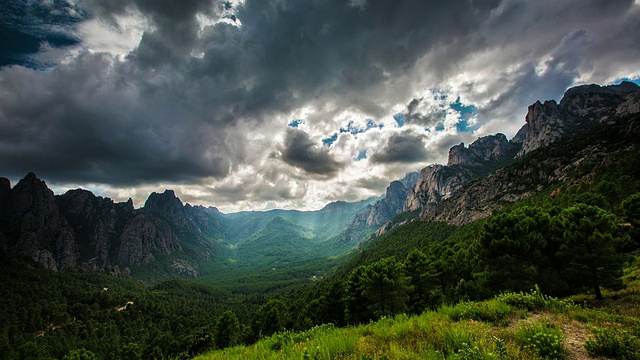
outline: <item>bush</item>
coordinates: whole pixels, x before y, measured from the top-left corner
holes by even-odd
[[[453,307],[442,307],[441,311],[455,321],[466,320],[472,320],[490,322],[497,325],[506,324],[508,316],[514,312],[511,306],[503,302],[494,300],[488,300],[490,301],[478,302],[463,302],[458,304]]]
[[[525,309],[529,311],[538,310],[551,310],[566,311],[577,306],[572,303],[572,302],[560,300],[557,298],[542,294],[537,284],[533,290],[529,293],[520,292],[516,293],[515,292],[503,293],[495,297],[497,300],[519,309]]]
[[[603,356],[616,359],[631,360],[635,360],[640,359],[640,340],[634,335],[624,330],[620,330],[612,328],[596,328],[594,331],[594,337],[587,340],[584,346],[590,356]]]
[[[546,359],[565,359],[567,355],[567,351],[562,344],[564,336],[560,329],[549,323],[544,322],[534,323],[524,325],[519,328],[516,333],[516,340],[522,345],[524,349],[528,350]]]

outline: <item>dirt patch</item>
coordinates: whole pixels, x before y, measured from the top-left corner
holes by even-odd
[[[577,360],[588,359],[594,359],[589,356],[584,346],[586,340],[591,333],[591,331],[586,328],[585,325],[573,319],[570,323],[561,325],[561,327],[565,335],[565,339],[564,343],[569,355],[568,358]]]

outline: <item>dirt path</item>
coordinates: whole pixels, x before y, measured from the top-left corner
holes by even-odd
[[[573,319],[570,323],[561,325],[561,327],[565,335],[565,340],[564,342],[568,352],[568,358],[573,360],[594,359],[589,356],[584,346],[586,340],[591,333],[583,324]]]

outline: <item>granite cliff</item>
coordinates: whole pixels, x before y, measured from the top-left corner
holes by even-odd
[[[596,167],[615,161],[618,151],[638,147],[638,115],[640,111],[640,87],[633,83],[624,82],[619,85],[606,86],[590,85],[580,86],[567,90],[559,104],[554,101],[537,102],[530,106],[525,119],[526,123],[510,143],[519,148],[511,165],[497,168],[486,176],[477,177],[473,183],[467,182],[451,191],[439,192],[449,183],[460,183],[460,173],[436,179],[425,177],[425,182],[418,181],[414,196],[410,195],[404,207],[410,206],[413,198],[433,199],[432,193],[445,195],[433,203],[421,202],[422,207],[420,218],[457,224],[467,223],[487,216],[504,205],[520,200],[555,183],[569,180],[582,181],[574,178],[579,171],[589,173]],[[460,156],[461,151],[453,147],[449,158],[458,163],[474,163]],[[428,175],[434,171],[426,167],[422,172]],[[488,164],[494,163],[500,159],[489,159]]]
[[[419,172],[412,172],[405,175],[402,179],[391,182],[387,188],[384,197],[373,204],[368,206],[360,213],[355,216],[350,224],[340,235],[339,242],[345,244],[353,244],[372,233],[402,211],[410,189],[414,186],[419,177]]]
[[[43,181],[37,178],[35,174],[30,173],[12,188],[8,180],[4,178],[0,179],[0,246],[2,250],[31,258],[47,269],[62,270],[77,268],[88,270],[106,270],[117,273],[122,269],[127,274],[130,267],[148,264],[163,256],[186,252],[181,244],[197,241],[203,244],[197,253],[200,258],[209,256],[214,250],[211,241],[213,231],[203,232],[199,224],[219,224],[216,220],[216,210],[199,207],[185,207],[172,191],[167,191],[163,194],[151,194],[144,208],[135,210],[132,201],[117,203],[110,199],[98,196],[86,190],[72,190],[56,197]]]

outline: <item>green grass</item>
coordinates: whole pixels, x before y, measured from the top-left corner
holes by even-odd
[[[467,359],[566,359],[589,355],[594,357],[603,356],[613,359],[637,359],[640,352],[640,311],[638,307],[640,295],[639,265],[636,261],[626,273],[627,289],[616,292],[607,292],[605,301],[596,302],[589,296],[577,296],[563,300],[544,295],[537,288],[528,293],[504,293],[486,301],[474,302],[463,302],[453,305],[443,305],[437,309],[414,316],[400,315],[357,326],[338,328],[332,325],[322,325],[303,332],[286,331],[263,339],[252,345],[235,347],[214,351],[195,358],[200,360],[219,359]],[[567,338],[575,340],[577,335],[581,335],[579,346],[567,347]]]

